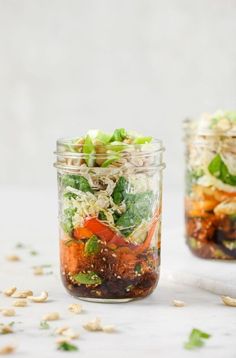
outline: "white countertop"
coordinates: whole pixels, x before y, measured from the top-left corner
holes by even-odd
[[[0,317],[0,322],[18,321],[14,326],[15,334],[0,336],[0,347],[8,343],[14,343],[17,348],[12,357],[32,357],[77,356],[102,358],[129,357],[160,357],[182,358],[195,356],[199,351],[202,357],[236,358],[236,309],[224,306],[219,298],[220,294],[236,294],[236,263],[206,261],[193,257],[184,245],[181,194],[165,194],[164,210],[162,270],[160,282],[154,294],[143,300],[120,304],[100,304],[80,301],[84,308],[84,313],[77,315],[70,313],[67,308],[69,304],[77,301],[66,293],[61,283],[58,268],[57,214],[56,191],[21,191],[14,189],[1,189],[0,194],[1,236],[0,269],[0,290],[13,285],[23,289],[32,289],[36,294],[47,289],[50,298],[48,302],[41,304],[32,303],[26,308],[16,308],[17,317]],[[79,352],[57,352],[55,343],[56,337],[52,335],[54,328],[68,325],[81,333],[81,337],[74,342],[79,348]],[[205,346],[196,352],[183,350],[183,346],[192,328],[198,328],[213,335],[207,342]],[[116,333],[87,332],[82,328],[82,324],[98,316],[106,324],[114,324],[117,329]],[[61,320],[50,323],[50,330],[39,330],[39,324],[43,314],[55,311],[60,312]],[[33,276],[32,265],[52,264],[53,275]],[[30,249],[15,249],[16,242],[22,242],[38,252],[36,256],[29,255]],[[10,307],[13,299],[0,295],[0,307]],[[17,254],[23,259],[19,262],[7,262],[5,256],[9,254]],[[185,301],[187,306],[180,308],[173,307],[171,303],[174,298]]]

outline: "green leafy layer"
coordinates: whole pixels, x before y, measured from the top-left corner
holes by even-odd
[[[210,163],[208,167],[209,172],[216,178],[220,180],[224,183],[232,186],[236,186],[236,175],[232,175],[229,171],[226,165],[219,154],[217,154]]]

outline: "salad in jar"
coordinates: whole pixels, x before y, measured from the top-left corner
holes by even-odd
[[[129,132],[122,128],[116,130],[111,134],[96,130],[89,131],[86,135],[78,138],[57,140],[57,160],[59,200],[60,245],[61,276],[66,289],[73,295],[80,298],[98,301],[121,301],[145,297],[153,291],[157,284],[159,276],[160,249],[161,207],[162,172],[164,165],[162,161],[163,148],[161,142],[150,137],[145,137],[133,132]]]
[[[219,111],[211,115],[205,113],[198,122],[194,121],[186,121],[186,192],[185,201],[186,235],[187,243],[194,254],[203,258],[220,259],[236,259],[236,112],[227,112]]]

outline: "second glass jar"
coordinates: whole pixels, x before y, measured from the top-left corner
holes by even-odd
[[[213,115],[205,114],[199,122],[189,120],[185,122],[186,162],[186,184],[185,207],[186,229],[186,237],[187,243],[193,253],[198,256],[203,258],[218,259],[236,259],[236,112],[218,112]]]

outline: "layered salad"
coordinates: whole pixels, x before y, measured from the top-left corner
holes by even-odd
[[[153,291],[157,283],[159,274],[160,228],[161,206],[161,167],[162,149],[161,144],[150,137],[145,137],[133,132],[127,132],[124,128],[116,130],[110,134],[97,130],[90,131],[80,138],[58,141],[58,159],[57,164],[58,174],[60,209],[59,215],[60,227],[61,273],[64,284],[69,292],[78,297],[96,299],[128,299],[144,297]]]
[[[187,183],[185,204],[186,212],[186,226],[187,242],[192,251],[197,255],[204,258],[227,259],[236,259],[236,112],[230,111],[227,112],[219,111],[213,114],[204,114],[199,122],[193,121],[189,121],[186,129],[187,159],[186,184]]]

